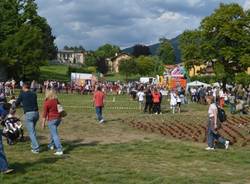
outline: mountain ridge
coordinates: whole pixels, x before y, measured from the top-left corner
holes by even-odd
[[[169,40],[172,45],[173,46],[176,58],[175,63],[177,64],[181,62],[181,52],[179,47],[179,43],[180,35],[178,35],[178,36],[174,38]],[[159,48],[160,44],[161,43],[154,43],[156,44],[148,45],[147,45],[149,48],[152,55],[157,55],[157,49]],[[130,54],[132,54],[133,50],[133,48],[134,46],[130,47],[129,47],[122,50],[124,52]]]

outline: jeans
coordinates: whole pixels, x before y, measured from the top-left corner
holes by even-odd
[[[60,139],[58,134],[57,127],[60,125],[61,121],[60,119],[56,119],[54,120],[48,121],[48,125],[50,132],[50,144],[48,146],[50,147],[55,146],[58,152],[62,151],[62,147]]]
[[[102,107],[96,107],[96,115],[98,120],[101,121],[103,119],[102,112]]]
[[[149,113],[153,113],[152,112],[153,103],[151,102],[147,102],[145,103],[144,112],[147,112],[147,109],[149,109]]]
[[[233,103],[229,103],[230,108],[230,112],[231,114],[235,113],[236,109],[235,104]]]
[[[32,150],[37,151],[39,151],[39,146],[36,136],[36,132],[35,127],[37,122],[39,118],[39,113],[37,111],[34,111],[30,112],[26,112],[25,115],[26,127],[28,131],[31,142],[31,144]]]
[[[2,140],[2,130],[0,130],[0,171],[2,172],[7,170],[8,168],[8,163],[4,152]]]
[[[222,143],[220,144],[225,144],[225,142],[226,140],[219,135],[214,129],[212,121],[214,121],[214,119],[213,118],[209,118],[208,123],[207,138],[207,143],[210,148],[214,148],[214,140],[218,140],[218,142]]]

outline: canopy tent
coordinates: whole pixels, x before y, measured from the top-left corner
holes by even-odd
[[[191,82],[187,84],[187,88],[192,87],[199,87],[204,86],[205,87],[209,87],[212,85],[198,81],[194,81],[192,82]]]
[[[215,83],[213,83],[212,86],[215,87],[221,87],[223,85],[218,82]],[[226,84],[226,88],[233,88],[233,86],[228,84]]]

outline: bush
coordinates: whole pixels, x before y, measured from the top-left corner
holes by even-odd
[[[235,78],[235,82],[238,84],[243,84],[244,86],[248,86],[250,83],[250,75],[246,74],[248,73],[243,72],[242,73],[238,73]]]
[[[195,81],[195,80],[206,83],[211,84],[217,82],[216,77],[217,76],[194,76],[190,78],[191,81]]]

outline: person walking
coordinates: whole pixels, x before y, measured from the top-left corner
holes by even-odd
[[[35,126],[36,128],[36,124],[39,119],[39,114],[38,110],[37,97],[36,93],[30,91],[30,86],[28,83],[24,83],[20,94],[15,103],[15,106],[17,106],[21,104],[23,105],[23,109],[25,116],[25,123],[31,142],[31,148],[32,146],[31,152],[35,154],[38,154],[39,152],[39,144],[37,140],[36,131]]]
[[[53,154],[58,156],[63,155],[63,152],[61,142],[58,133],[58,126],[60,125],[61,121],[61,117],[57,107],[59,103],[58,99],[54,90],[47,90],[46,92],[45,99],[43,107],[43,112],[42,127],[44,130],[45,126],[47,120],[48,122],[48,127],[50,131],[50,142],[48,146],[48,147],[50,150],[54,150],[54,148],[56,148],[56,152]]]
[[[2,130],[0,130],[0,172],[6,174],[8,174],[14,171],[14,169],[10,169],[6,157],[4,150],[2,139]],[[3,104],[0,104],[0,123],[2,118],[3,119],[6,115],[7,113],[4,112],[6,111]]]
[[[217,130],[218,130],[218,126],[217,121],[218,110],[216,105],[212,99],[212,97],[206,99],[206,100],[209,106],[208,113],[208,121],[207,136],[207,140],[208,148],[207,146],[206,150],[214,150],[214,141],[215,139],[222,144],[225,145],[225,149],[228,149],[229,145],[229,141],[220,136]]]
[[[150,88],[146,91],[145,96],[146,100],[144,109],[144,113],[145,111],[146,113],[148,108],[148,111],[151,115],[152,111],[153,104],[152,97],[152,93],[150,89]]]
[[[172,109],[172,113],[175,114],[175,111],[177,103],[177,99],[176,94],[174,90],[172,90],[170,94],[170,108]]]
[[[104,119],[102,113],[103,108],[104,106],[104,102],[105,96],[100,86],[98,86],[96,91],[94,93],[93,98],[93,102],[95,107],[96,113],[97,118],[100,124],[104,123]]]
[[[144,101],[144,97],[145,95],[142,88],[141,88],[137,94],[139,105],[139,110],[142,111]]]
[[[14,170],[15,169],[10,169],[8,163],[8,161],[7,161],[3,146],[2,139],[2,130],[0,130],[0,172],[6,174],[12,173]]]

